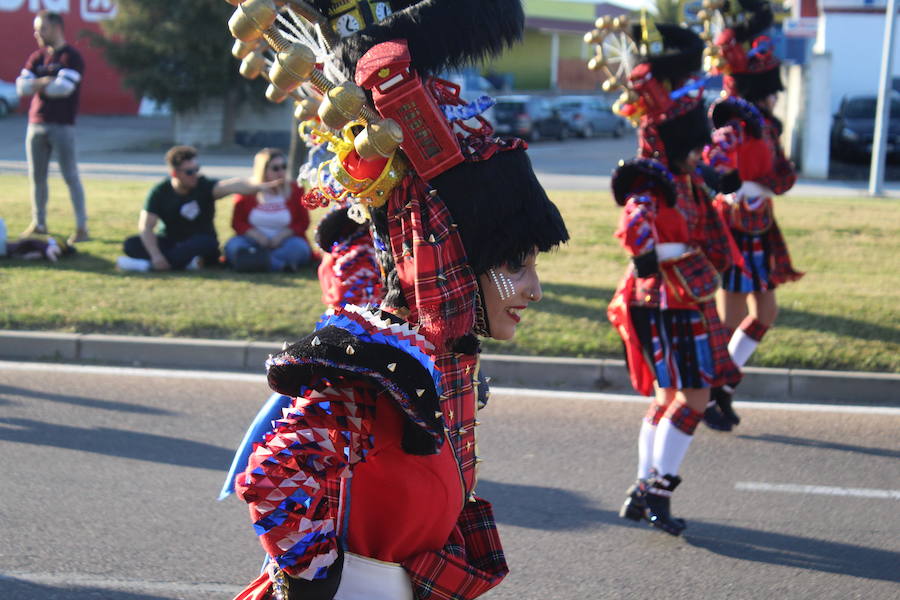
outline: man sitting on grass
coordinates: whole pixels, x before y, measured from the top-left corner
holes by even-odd
[[[122,270],[147,271],[152,269],[158,271],[192,269],[199,268],[203,262],[216,263],[219,255],[218,241],[214,224],[215,200],[233,194],[253,194],[282,184],[282,179],[257,184],[243,178],[235,178],[219,181],[199,174],[200,168],[197,149],[187,146],[174,146],[166,154],[165,159],[170,171],[169,176],[151,190],[140,214],[138,228],[140,233],[125,240],[123,247],[126,255],[118,258],[117,267]]]

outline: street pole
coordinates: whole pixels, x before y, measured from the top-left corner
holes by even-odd
[[[878,94],[874,135],[871,159],[869,185],[868,192],[870,196],[883,196],[884,171],[890,114],[892,90],[892,63],[894,32],[896,17],[896,0],[887,0],[885,29],[879,88]]]

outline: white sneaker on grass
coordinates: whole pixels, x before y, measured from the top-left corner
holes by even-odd
[[[185,268],[187,270],[191,271],[200,269],[203,265],[203,259],[199,256],[195,256]]]
[[[116,261],[116,269],[123,271],[129,271],[146,272],[150,270],[152,265],[151,261],[145,259],[141,259],[124,256],[119,256]]]

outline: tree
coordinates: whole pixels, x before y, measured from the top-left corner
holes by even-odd
[[[669,23],[678,24],[684,22],[684,8],[685,0],[654,0],[653,4],[656,14],[656,21],[662,23]]]
[[[222,142],[231,142],[234,137],[234,121],[238,106],[248,99],[263,99],[263,89],[258,82],[248,82],[239,75],[237,61],[229,54],[233,40],[226,25],[234,7],[220,0],[118,0],[118,12],[116,18],[102,23],[104,35],[90,34],[91,43],[101,48],[108,62],[122,72],[124,84],[140,96],[145,96],[158,102],[169,103],[174,111],[182,112],[200,108],[207,99],[224,99]]]

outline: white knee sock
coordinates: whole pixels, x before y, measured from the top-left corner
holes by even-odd
[[[735,330],[729,342],[728,349],[733,361],[739,368],[744,366],[757,347],[760,342],[747,335],[743,329],[739,328]]]
[[[677,475],[681,464],[694,436],[685,433],[676,428],[670,419],[664,417],[660,421],[657,429],[653,447],[653,465],[660,475]]]
[[[643,419],[638,441],[639,458],[638,465],[637,478],[642,479],[647,478],[653,465],[653,458],[654,440],[657,430],[657,426],[651,424],[647,419]]]

